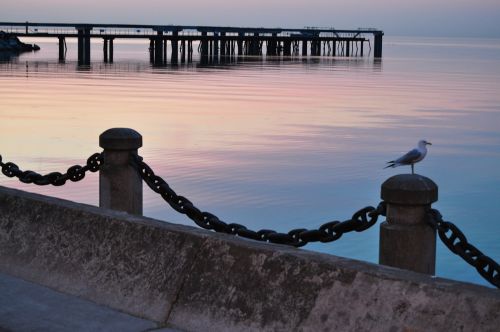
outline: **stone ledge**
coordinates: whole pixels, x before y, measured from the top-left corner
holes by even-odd
[[[256,242],[185,226],[177,225],[53,198],[0,187],[0,271],[14,275],[139,317],[143,317],[184,330],[199,331],[225,331],[328,330],[395,331],[469,330],[494,331],[500,326],[500,291],[480,286],[427,276],[411,272],[304,250]]]

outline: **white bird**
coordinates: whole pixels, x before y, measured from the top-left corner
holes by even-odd
[[[398,166],[407,165],[411,165],[412,173],[414,175],[414,164],[422,160],[426,156],[427,152],[426,145],[432,145],[431,143],[425,140],[420,140],[418,143],[418,147],[410,151],[401,157],[395,160],[387,162],[388,166],[384,168],[392,167],[393,168]]]

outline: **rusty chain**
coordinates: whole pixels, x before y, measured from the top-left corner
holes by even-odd
[[[3,163],[1,154],[0,157],[0,166],[3,174],[9,177],[17,177],[22,183],[32,183],[38,185],[48,185],[61,186],[65,184],[67,180],[74,182],[80,181],[84,178],[87,171],[94,172],[98,171],[103,161],[102,153],[95,153],[88,158],[85,166],[76,165],[68,168],[66,173],[54,172],[44,175],[35,172],[30,170],[23,171],[15,164],[11,162]]]
[[[385,215],[385,202],[380,203],[377,208],[370,206],[361,209],[354,214],[351,219],[342,222],[338,221],[333,221],[325,223],[318,228],[309,230],[304,228],[294,229],[286,233],[277,232],[273,230],[263,229],[257,231],[251,230],[241,224],[233,223],[227,223],[221,220],[216,216],[208,212],[204,212],[199,209],[189,200],[185,197],[178,195],[170,187],[164,179],[156,175],[152,169],[143,161],[142,157],[136,155],[132,155],[132,163],[136,168],[144,181],[153,191],[161,195],[164,200],[176,211],[187,216],[202,228],[235,235],[242,237],[260,241],[289,245],[297,247],[303,246],[310,242],[331,242],[339,239],[343,234],[354,231],[359,232],[366,230],[376,223],[380,215]]]
[[[430,209],[428,217],[428,223],[435,229],[436,229],[441,240],[450,251],[464,259],[467,263],[476,268],[479,274],[490,283],[500,289],[500,265],[492,259],[484,254],[469,242],[463,233],[457,226],[450,222],[444,221],[440,212],[435,209]]]

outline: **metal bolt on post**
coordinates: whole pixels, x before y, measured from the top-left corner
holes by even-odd
[[[379,263],[381,264],[433,275],[435,274],[436,241],[436,232],[427,223],[427,211],[431,208],[431,204],[438,200],[438,187],[431,179],[417,174],[402,174],[391,177],[382,184],[381,197],[387,204],[386,221],[380,225]]]
[[[103,154],[103,164],[100,169],[99,202],[100,207],[123,211],[133,214],[142,215],[143,209],[143,197],[142,180],[136,169],[131,164],[131,154],[137,155],[139,149],[142,145],[142,137],[139,133],[132,129],[126,128],[113,128],[105,131],[99,137],[99,145],[104,149]]]

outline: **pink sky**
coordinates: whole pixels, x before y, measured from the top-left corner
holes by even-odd
[[[244,26],[285,27],[296,28],[306,26],[316,26],[352,29],[360,27],[372,27],[384,30],[389,35],[457,36],[500,37],[500,0],[423,0],[410,2],[403,0],[339,0],[335,1],[321,0],[298,1],[294,0],[255,0],[251,1],[203,0],[183,0],[177,1],[155,0],[92,0],[77,2],[64,0],[2,0],[0,21],[26,21],[114,23],[167,24],[192,25],[221,25]]]

